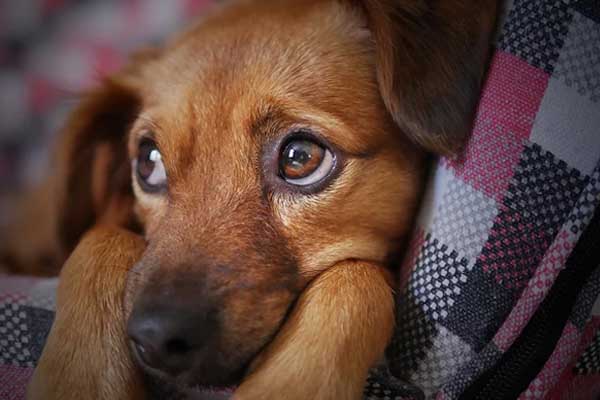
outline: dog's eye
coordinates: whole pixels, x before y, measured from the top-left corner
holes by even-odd
[[[280,174],[288,183],[299,186],[305,186],[312,185],[319,182],[329,175],[333,168],[334,164],[334,157],[331,151],[315,141],[308,139],[295,139],[288,142],[282,149],[279,162]]]
[[[162,160],[162,156],[154,141],[148,139],[144,139],[140,142],[137,159],[135,162],[135,170],[142,189],[149,192],[155,192],[163,189],[166,185],[167,180],[166,171]]]

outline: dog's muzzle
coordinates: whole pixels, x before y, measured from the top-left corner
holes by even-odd
[[[216,313],[205,307],[200,307],[196,304],[178,304],[176,299],[163,298],[158,301],[145,301],[143,296],[134,307],[128,321],[127,330],[135,361],[145,370],[168,377],[177,377],[192,369],[209,357],[212,349],[211,338],[218,329]]]

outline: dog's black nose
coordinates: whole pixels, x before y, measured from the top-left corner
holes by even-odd
[[[127,329],[137,361],[143,365],[170,375],[175,375],[192,367],[206,345],[206,339],[215,328],[214,319],[208,314],[204,312],[191,312],[178,307],[150,306],[135,308],[129,319]]]

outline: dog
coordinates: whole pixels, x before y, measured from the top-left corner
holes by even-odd
[[[57,168],[49,188],[51,200],[47,246],[55,260],[70,255],[60,274],[56,319],[28,391],[28,399],[134,399],[150,397],[148,386],[164,386],[173,391],[162,396],[198,398],[198,388],[225,388],[237,385],[233,399],[360,399],[369,369],[382,358],[394,328],[394,264],[409,234],[423,187],[429,155],[456,155],[470,130],[490,51],[497,10],[496,0],[241,0],[218,6],[199,23],[158,48],[141,51],[128,65],[86,96],[69,118],[57,149]]]

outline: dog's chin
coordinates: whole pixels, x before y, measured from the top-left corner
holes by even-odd
[[[167,377],[163,374],[159,374],[144,370],[144,380],[148,395],[148,399],[157,400],[161,400],[165,399],[170,400],[201,400],[226,399],[230,397],[240,380],[223,381],[210,383],[203,380],[191,379],[181,376],[175,378],[171,377]]]
[[[180,400],[188,399],[193,400],[226,399],[240,383],[245,374],[246,367],[235,369],[231,369],[214,366],[206,367],[194,368],[173,376],[148,367],[141,367],[144,378],[145,385],[149,395],[149,399],[157,399]]]
[[[214,400],[229,399],[234,392],[234,388],[219,388],[197,387],[193,387],[177,385],[170,382],[163,382],[154,378],[146,378],[149,379],[146,383],[148,400]]]

